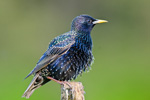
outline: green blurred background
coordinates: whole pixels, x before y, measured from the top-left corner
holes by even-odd
[[[18,0],[1,0],[0,3],[0,100],[25,100],[25,98],[20,98],[26,89],[33,77],[32,76],[25,80],[23,80],[26,75],[32,70],[41,56],[46,50],[50,41],[55,37],[65,32],[69,31],[72,19],[77,16],[81,14],[88,14],[94,17],[94,18],[105,19],[110,22],[105,24],[100,24],[94,27],[92,34],[93,43],[94,45],[93,52],[95,59],[92,69],[89,73],[85,73],[80,77],[77,78],[76,81],[81,81],[83,84],[86,92],[85,96],[86,100],[150,100],[150,10],[150,0],[61,0]],[[60,100],[60,85],[53,82],[51,82],[36,90],[30,98],[30,100]]]

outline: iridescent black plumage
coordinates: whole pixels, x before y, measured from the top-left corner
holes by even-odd
[[[93,60],[92,49],[92,41],[90,33],[92,29],[96,23],[100,23],[99,20],[97,20],[87,15],[81,15],[79,16],[78,16],[73,20],[71,28],[71,31],[70,31],[59,36],[55,38],[54,39],[49,45],[49,47],[45,53],[43,55],[38,62],[36,66],[29,74],[26,78],[33,74],[34,74],[34,77],[32,81],[27,89],[24,94],[23,97],[29,98],[31,94],[32,94],[34,90],[42,85],[43,85],[49,81],[51,80],[47,79],[48,76],[53,78],[57,80],[63,81],[67,81],[75,78],[84,71],[89,68]]]

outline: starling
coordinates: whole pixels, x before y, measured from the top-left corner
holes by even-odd
[[[73,19],[71,26],[71,30],[70,31],[59,36],[55,38],[51,41],[47,50],[42,56],[38,62],[35,67],[26,77],[26,78],[33,74],[35,76],[34,77],[30,84],[24,93],[22,97],[24,97],[29,98],[34,91],[36,89],[50,81],[51,80],[46,77],[50,77],[56,80],[63,81],[68,81],[74,79],[80,74],[84,71],[88,70],[89,66],[90,67],[94,57],[93,58],[92,49],[92,41],[91,36],[90,34],[93,27],[98,23],[104,23],[108,21],[104,20],[101,20],[95,19],[90,16],[86,15],[80,15]]]

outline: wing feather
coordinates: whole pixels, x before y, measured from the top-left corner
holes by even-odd
[[[62,38],[62,41],[57,42],[57,41],[55,38],[50,44],[51,48],[50,46],[48,49],[43,55],[40,59],[35,67],[25,78],[25,79],[31,75],[36,73],[37,72],[51,63],[51,62],[67,52],[70,48],[75,42],[74,37],[69,36],[71,37],[69,37],[64,40]],[[52,46],[53,42],[55,42],[54,46],[53,44]]]

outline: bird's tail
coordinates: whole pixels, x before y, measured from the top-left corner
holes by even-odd
[[[39,75],[39,73],[36,73],[36,74],[31,82],[26,90],[22,96],[22,97],[29,98],[31,96],[35,89],[39,88],[41,86],[49,81],[49,80]]]

